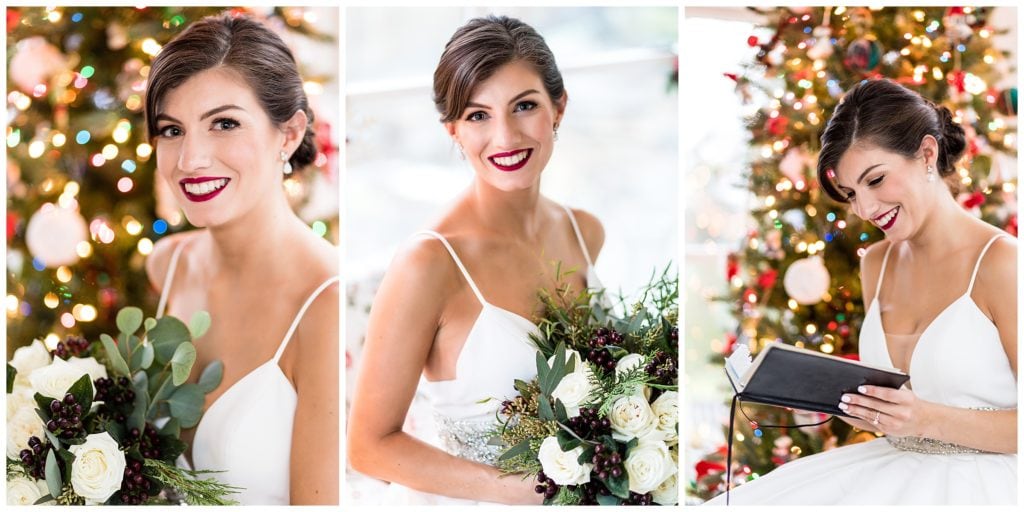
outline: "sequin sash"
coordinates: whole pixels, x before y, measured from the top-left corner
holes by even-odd
[[[494,466],[501,452],[501,446],[490,444],[494,431],[496,423],[493,417],[465,420],[455,419],[436,413],[434,417],[442,446],[447,453],[462,458]]]

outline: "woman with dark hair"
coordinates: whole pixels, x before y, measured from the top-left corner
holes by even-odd
[[[190,458],[195,469],[220,471],[214,478],[243,489],[234,497],[243,504],[338,504],[338,276],[336,248],[317,235],[291,211],[282,186],[283,175],[299,171],[314,160],[312,117],[293,56],[280,38],[260,23],[243,16],[220,15],[199,20],[162,48],[153,62],[148,78],[145,117],[156,154],[157,173],[169,186],[189,222],[200,229],[167,237],[158,242],[147,262],[147,273],[161,294],[158,316],[165,313],[186,319],[203,309],[213,317],[210,329],[197,343],[196,369],[218,359],[224,363],[223,384],[207,396],[204,415],[194,433]]]
[[[862,362],[901,369],[910,375],[909,384],[900,389],[865,386],[843,397],[839,407],[853,417],[841,419],[860,429],[885,434],[883,438],[844,447],[794,461],[732,491],[732,504],[917,504],[1015,504],[1017,500],[1017,334],[1016,241],[1006,233],[972,216],[958,204],[944,178],[957,175],[955,167],[966,147],[964,130],[954,121],[950,111],[893,82],[875,79],[853,87],[836,108],[821,138],[817,175],[823,190],[834,200],[848,204],[854,214],[882,229],[886,239],[871,246],[860,261],[866,313],[858,344]],[[723,495],[712,502],[722,504]]]
[[[529,336],[538,329],[529,319],[539,315],[538,291],[568,284],[574,290],[599,286],[592,267],[603,243],[603,229],[596,217],[554,202],[540,194],[540,179],[553,151],[568,98],[553,56],[540,34],[523,22],[505,17],[475,18],[457,30],[445,48],[434,75],[434,98],[443,126],[474,173],[472,181],[430,230],[421,232],[394,258],[375,298],[369,318],[363,362],[350,415],[347,447],[353,469],[393,483],[407,501],[426,503],[470,503],[443,499],[439,495],[483,502],[540,503],[544,497],[534,491],[536,482],[516,476],[503,477],[494,465],[498,448],[487,444],[501,399],[515,395],[514,379],[530,380],[536,375],[535,349]],[[443,449],[429,445],[403,431],[403,422],[418,386],[433,408]],[[553,261],[582,271],[560,276]]]

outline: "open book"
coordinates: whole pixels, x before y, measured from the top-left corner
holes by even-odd
[[[733,388],[743,401],[755,402],[804,410],[847,416],[838,406],[844,393],[855,393],[859,385],[870,385],[900,388],[910,377],[898,369],[881,367],[776,342],[766,346],[752,362],[746,345],[742,345],[726,360],[725,369]]]

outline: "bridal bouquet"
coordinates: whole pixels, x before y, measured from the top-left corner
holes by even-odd
[[[180,429],[194,427],[200,419],[205,395],[221,384],[222,364],[216,361],[203,370],[198,383],[186,383],[197,355],[192,340],[207,331],[211,318],[204,312],[197,313],[187,326],[175,317],[146,318],[138,308],[128,307],[120,310],[115,321],[120,332],[116,339],[104,333],[96,343],[71,335],[50,352],[40,340],[16,350],[7,367],[7,504],[97,505],[102,504],[168,504],[178,500],[191,504],[232,504],[226,497],[235,490],[197,472],[176,468],[174,461],[187,447],[180,439]]]
[[[637,300],[630,302],[620,298],[618,308],[608,305],[600,293],[585,292],[572,298],[566,288],[553,295],[541,293],[548,312],[538,325],[542,334],[534,340],[537,346],[537,378],[529,382],[517,380],[514,384],[519,396],[503,402],[495,438],[505,448],[496,465],[505,472],[537,476],[536,492],[544,494],[546,505],[650,505],[675,505],[678,501],[678,327],[678,279],[667,270],[644,289]]]

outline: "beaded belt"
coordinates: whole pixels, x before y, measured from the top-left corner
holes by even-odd
[[[457,420],[438,414],[434,414],[440,440],[446,452],[462,458],[491,465],[495,465],[500,454],[501,446],[488,444],[494,435],[495,421],[491,419],[477,420]]]
[[[900,450],[928,454],[979,454],[994,453],[957,444],[929,438],[910,436],[903,437],[885,436],[890,445]],[[999,408],[991,407],[971,407],[972,410],[983,410],[987,411],[1004,410]]]
[[[917,437],[910,436],[902,437],[887,436],[886,439],[892,446],[900,450],[928,454],[973,454],[992,453],[965,446],[929,438]]]

